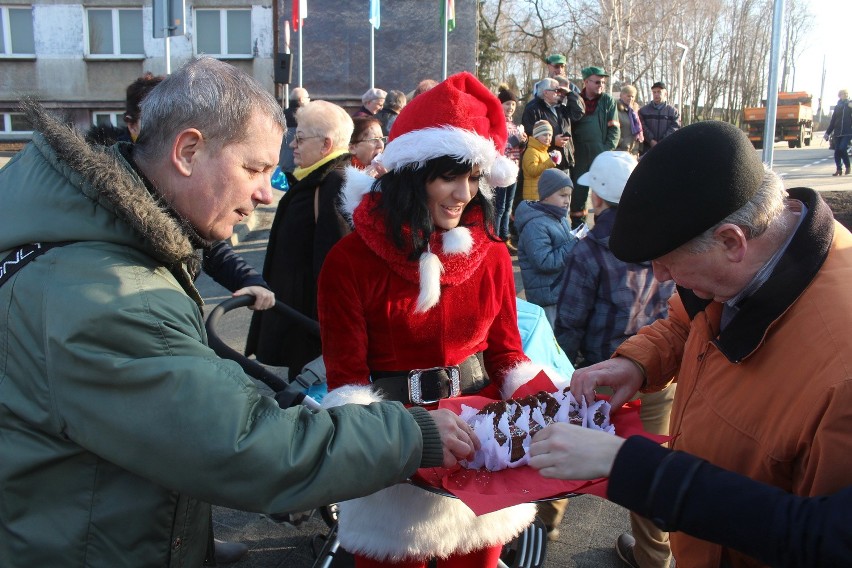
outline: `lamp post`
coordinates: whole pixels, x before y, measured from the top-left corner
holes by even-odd
[[[679,113],[683,114],[682,105],[684,89],[683,86],[683,70],[686,56],[689,50],[688,46],[682,43],[677,42],[675,45],[679,48],[683,50],[679,63],[678,76],[678,90],[677,103],[676,107]]]

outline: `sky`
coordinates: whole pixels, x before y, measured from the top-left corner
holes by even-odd
[[[852,89],[852,42],[849,25],[852,20],[852,0],[807,0],[807,8],[815,18],[813,31],[803,40],[801,52],[796,67],[794,90],[806,90],[814,96],[813,105],[816,113],[821,87],[823,67],[823,58],[825,58],[825,85],[823,91],[823,109],[826,114],[830,106],[836,104],[838,91],[842,88]]]

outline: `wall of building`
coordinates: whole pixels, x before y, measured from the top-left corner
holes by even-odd
[[[0,56],[0,112],[15,112],[21,96],[34,96],[48,107],[63,111],[68,120],[85,129],[91,123],[93,111],[119,111],[123,110],[126,86],[136,78],[149,71],[156,75],[165,73],[165,40],[153,38],[152,0],[87,0],[85,5],[64,0],[38,0],[31,3],[15,3],[13,7],[32,6],[35,57]],[[308,0],[309,11],[303,27],[301,81],[313,97],[337,102],[351,109],[360,105],[360,95],[370,87],[370,25],[368,21],[368,3],[364,0]],[[442,34],[439,0],[393,0],[382,3],[381,28],[374,32],[375,60],[375,86],[387,90],[395,89],[410,93],[423,78],[442,79]],[[171,66],[174,70],[194,55],[194,8],[251,8],[252,56],[245,59],[224,59],[255,77],[272,92],[276,92],[273,76],[274,57],[278,47],[273,36],[273,2],[277,2],[283,28],[291,13],[293,0],[186,0],[186,35],[170,38]],[[144,54],[137,57],[95,58],[86,56],[86,8],[142,8]],[[477,4],[475,0],[456,0],[456,29],[448,34],[448,70],[450,74],[463,70],[475,72],[477,31]],[[290,36],[293,55],[293,87],[299,84],[299,33]],[[10,137],[0,132],[0,140]]]

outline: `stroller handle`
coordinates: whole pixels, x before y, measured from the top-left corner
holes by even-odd
[[[238,308],[251,306],[255,300],[254,296],[246,295],[227,299],[215,307],[210,313],[205,324],[208,337],[208,344],[219,357],[234,361],[239,364],[245,373],[265,384],[276,393],[275,397],[281,407],[285,408],[303,403],[306,398],[301,385],[297,383],[291,384],[274,374],[258,362],[243,355],[226,344],[221,338],[216,330],[219,321],[224,314]],[[280,301],[276,301],[273,309],[303,328],[310,334],[319,336],[319,326],[316,321],[304,315]]]

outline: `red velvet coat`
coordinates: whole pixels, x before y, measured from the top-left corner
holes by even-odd
[[[382,399],[369,385],[370,371],[404,370],[457,364],[473,354],[484,350],[485,365],[492,382],[481,394],[495,398],[511,395],[518,386],[529,380],[542,368],[531,363],[524,354],[518,329],[512,264],[504,244],[488,239],[481,226],[482,212],[477,206],[469,206],[462,218],[462,227],[434,234],[430,244],[430,262],[408,260],[408,253],[398,250],[387,238],[383,218],[372,210],[380,195],[368,193],[353,213],[355,231],[337,243],[327,256],[319,280],[318,306],[329,393],[323,400],[325,407],[354,402],[364,404]],[[344,549],[380,560],[444,557],[509,542],[534,519],[535,505],[520,505],[477,517],[461,501],[440,496],[407,484],[398,484],[366,497],[340,503],[339,539]]]
[[[329,389],[348,384],[369,384],[370,371],[404,370],[458,364],[474,353],[484,350],[486,370],[498,389],[507,371],[528,359],[523,353],[517,322],[513,268],[504,243],[488,239],[481,227],[482,212],[478,207],[469,207],[462,218],[474,240],[468,253],[447,254],[442,245],[443,231],[434,233],[429,248],[443,264],[439,302],[424,313],[415,313],[421,284],[419,262],[410,260],[386,238],[384,221],[370,210],[378,195],[370,193],[354,214],[355,232],[344,238],[330,251],[320,277],[319,292],[319,313]],[[490,387],[487,397],[500,398],[498,390]]]

